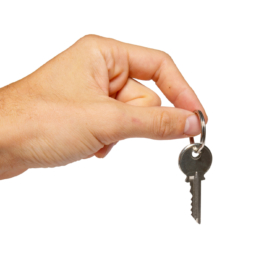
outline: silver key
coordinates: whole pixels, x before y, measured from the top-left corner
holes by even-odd
[[[191,202],[192,207],[191,212],[192,210],[192,215],[196,221],[200,224],[201,222],[201,181],[205,179],[204,175],[209,169],[211,165],[212,161],[212,156],[211,152],[205,145],[206,129],[203,114],[199,110],[194,112],[199,116],[201,123],[202,130],[201,139],[200,143],[194,143],[194,139],[190,138],[191,144],[185,147],[181,152],[179,158],[179,166],[182,171],[187,177],[185,182],[190,182],[191,188],[190,192],[192,193],[192,204]]]

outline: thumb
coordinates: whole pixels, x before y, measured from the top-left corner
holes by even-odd
[[[118,134],[122,137],[120,139],[135,137],[141,137],[155,139],[160,140],[164,140],[182,138],[199,134],[201,130],[199,119],[197,117],[194,113],[189,111],[172,107],[142,107],[126,105],[126,114],[123,121],[124,126],[117,126],[120,127]]]

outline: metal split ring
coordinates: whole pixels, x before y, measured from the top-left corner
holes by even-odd
[[[197,147],[193,147],[194,152],[200,154],[205,145],[206,133],[206,126],[204,117],[201,111],[199,110],[197,110],[193,112],[199,117],[199,118],[201,126],[201,135],[200,142],[201,146]],[[190,137],[189,140],[190,138],[190,143],[193,144],[194,144],[194,137]]]

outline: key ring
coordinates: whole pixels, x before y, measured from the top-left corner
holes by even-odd
[[[206,129],[205,120],[203,115],[201,111],[199,110],[194,111],[194,113],[199,117],[201,126],[201,135],[200,142],[201,146],[197,147],[193,147],[193,151],[196,153],[200,154],[205,145],[206,133]],[[190,137],[189,140],[190,138],[190,143],[193,144],[194,144],[194,137]]]

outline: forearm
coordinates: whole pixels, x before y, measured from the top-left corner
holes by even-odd
[[[0,130],[0,179],[12,177],[15,172],[15,176],[16,175],[26,170],[27,169],[24,162],[24,159],[22,159],[22,146],[25,140],[28,133],[26,131],[28,127],[27,120],[29,118],[26,114],[24,109],[22,109],[21,98],[22,97],[24,102],[24,97],[26,97],[24,91],[25,85],[24,87],[25,80],[21,80],[19,81],[4,87],[0,89],[0,117],[1,121]]]

